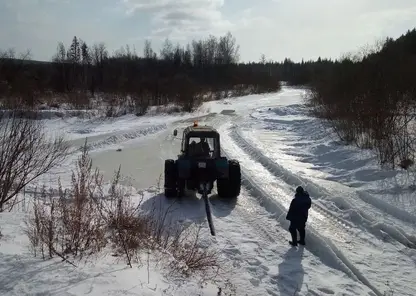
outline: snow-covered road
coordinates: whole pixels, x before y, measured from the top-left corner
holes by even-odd
[[[177,157],[180,142],[172,137],[172,130],[190,125],[196,117],[200,124],[212,125],[220,130],[223,153],[240,161],[243,171],[243,188],[237,202],[226,202],[214,195],[210,198],[217,236],[209,237],[203,205],[199,198],[191,197],[175,202],[175,211],[171,213],[170,219],[203,225],[207,231],[204,243],[220,248],[222,255],[232,269],[228,277],[237,288],[237,295],[381,295],[392,289],[395,295],[416,295],[416,279],[414,271],[416,263],[416,205],[411,201],[412,193],[404,190],[396,194],[392,191],[399,181],[403,184],[404,173],[379,170],[370,153],[338,145],[326,128],[316,119],[309,117],[302,101],[305,90],[285,88],[279,94],[257,95],[205,103],[201,110],[195,114],[179,116],[151,116],[140,118],[128,116],[112,121],[65,122],[49,120],[49,126],[66,131],[70,136],[72,146],[80,146],[88,136],[94,164],[100,168],[108,181],[120,164],[126,182],[141,190],[156,185],[163,170],[164,159]],[[310,193],[314,203],[310,212],[306,247],[291,248],[289,244],[288,223],[285,219],[285,214],[297,185],[303,185]],[[52,174],[43,178],[43,182],[54,182],[58,178],[69,183],[70,161]],[[143,208],[156,201],[166,208],[172,204],[156,191],[148,195]],[[5,293],[1,295],[16,295],[17,291]]]

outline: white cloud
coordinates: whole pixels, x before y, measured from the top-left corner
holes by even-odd
[[[373,42],[381,37],[397,37],[415,26],[416,12],[416,1],[411,0],[392,1],[388,0],[234,0],[65,0],[0,0],[0,42],[6,47],[16,47],[17,52],[29,48],[33,50],[34,58],[50,57],[54,52],[58,41],[69,42],[75,34],[91,43],[103,40],[111,50],[133,41],[139,52],[145,38],[153,39],[156,52],[166,37],[184,43],[194,39],[204,38],[210,34],[218,36],[230,31],[238,39],[242,60],[258,60],[262,52],[269,58],[281,60],[287,57],[297,60],[302,58],[337,57],[343,53]]]
[[[133,16],[139,11],[152,14],[153,36],[160,36],[169,37],[173,39],[182,39],[193,36],[211,34],[220,34],[233,28],[233,24],[229,21],[225,19],[221,11],[224,4],[224,0],[122,0],[126,7],[128,15]]]

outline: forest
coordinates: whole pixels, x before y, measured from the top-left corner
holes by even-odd
[[[365,48],[355,54],[348,55],[334,62],[323,60],[301,64],[291,64],[289,77],[292,84],[308,84],[311,91],[308,99],[313,115],[323,118],[327,121],[343,143],[351,144],[364,149],[370,149],[376,152],[380,164],[393,169],[397,167],[407,169],[414,164],[416,133],[415,119],[416,113],[416,30],[413,29],[395,40],[388,38],[370,47]]]
[[[185,46],[175,45],[167,38],[159,54],[154,51],[150,41],[146,41],[141,56],[127,45],[110,55],[104,42],[91,45],[74,35],[72,42],[67,46],[62,42],[58,43],[56,53],[49,62],[31,62],[26,55],[19,57],[11,50],[3,51],[0,55],[0,96],[3,108],[10,108],[16,104],[30,108],[44,102],[49,97],[60,97],[62,101],[50,103],[54,105],[68,101],[76,108],[88,108],[91,104],[91,98],[99,93],[111,105],[128,104],[134,112],[140,115],[145,113],[149,105],[165,105],[171,103],[177,103],[183,111],[191,111],[204,100],[276,91],[281,88],[277,73],[257,65],[239,63],[239,47],[230,32],[221,37],[209,36],[206,40],[193,41]]]
[[[397,39],[387,38],[336,59],[319,58],[314,60],[295,62],[287,58],[280,62],[267,60],[263,54],[257,62],[241,63],[239,57],[239,47],[231,32],[219,37],[211,36],[201,40],[195,40],[185,46],[174,44],[167,38],[159,53],[153,50],[151,41],[147,40],[141,54],[127,45],[110,54],[104,43],[89,44],[75,35],[69,45],[59,42],[56,51],[50,62],[31,61],[28,54],[17,55],[13,50],[0,51],[0,107],[4,109],[17,108],[35,108],[40,104],[56,107],[69,102],[73,108],[84,109],[92,108],[93,96],[100,96],[110,107],[106,116],[120,116],[112,106],[128,106],[122,111],[143,115],[151,105],[176,104],[181,111],[191,112],[205,100],[220,99],[229,97],[280,91],[282,80],[292,86],[306,86],[309,90],[307,101],[312,115],[323,118],[343,143],[355,145],[363,149],[375,150],[381,164],[406,169],[413,165],[416,136],[415,124],[416,68],[416,29],[408,31]]]

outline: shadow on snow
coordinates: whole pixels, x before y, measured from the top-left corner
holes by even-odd
[[[279,272],[275,279],[277,283],[280,295],[296,295],[301,289],[303,284],[305,272],[302,265],[303,254],[304,252],[304,247],[297,247],[299,248],[290,247],[288,251],[283,255],[283,260],[278,266],[278,270]]]
[[[198,224],[206,223],[206,214],[204,200],[195,193],[187,193],[186,196],[179,198],[166,198],[163,193],[159,193],[145,200],[141,205],[141,210],[154,216],[155,217],[165,217],[165,223],[179,222],[183,223],[188,221]],[[220,198],[217,194],[213,193],[209,198],[213,217],[219,218],[228,216],[235,207],[237,203],[237,199],[230,199]]]

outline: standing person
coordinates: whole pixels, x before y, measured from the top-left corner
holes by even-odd
[[[302,186],[297,186],[295,196],[291,203],[287,214],[286,219],[290,221],[290,225],[289,230],[291,234],[292,239],[289,243],[293,246],[297,246],[297,244],[305,245],[305,228],[308,217],[308,212],[311,206],[311,199],[307,191],[305,191]],[[300,239],[301,240],[297,241],[297,231],[299,231]]]

